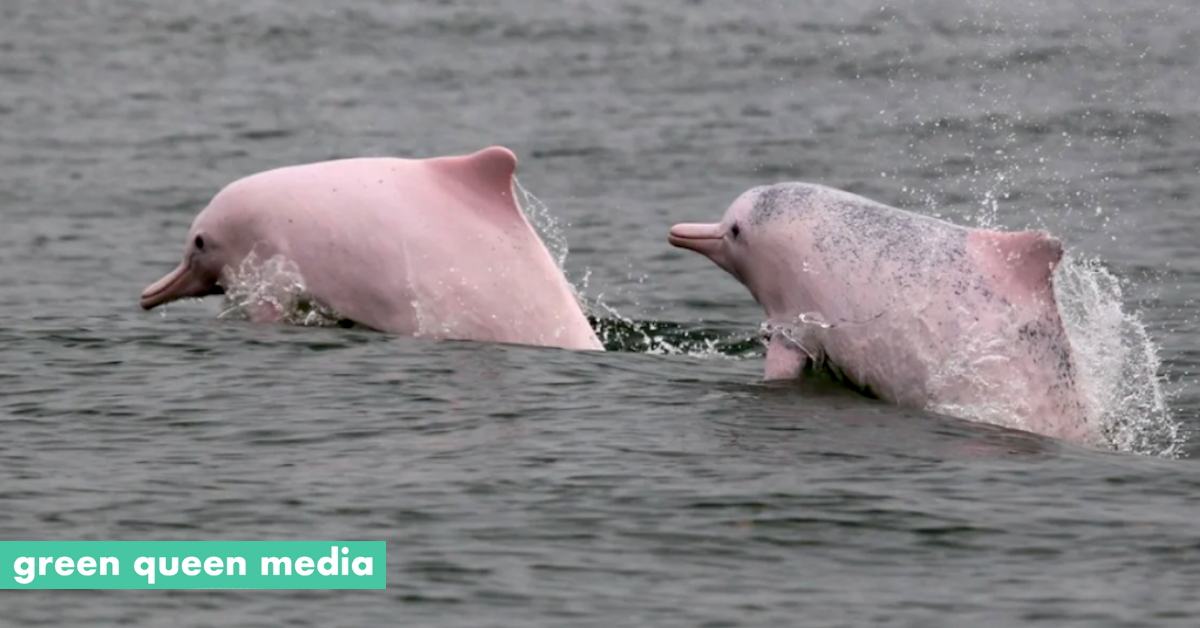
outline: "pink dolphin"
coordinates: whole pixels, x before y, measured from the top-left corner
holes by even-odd
[[[765,375],[769,379],[796,378],[807,363],[815,364],[886,401],[1004,425],[1088,444],[1099,444],[1076,386],[1073,353],[1056,305],[1051,277],[1062,256],[1061,242],[1039,231],[1005,232],[967,228],[881,204],[843,191],[802,183],[783,183],[751,189],[734,201],[720,224],[678,224],[670,229],[669,243],[702,253],[743,283],[767,313],[768,342]]]
[[[195,219],[187,237],[182,264],[143,292],[140,306],[147,309],[181,298],[220,294],[229,286],[230,274],[253,252],[260,260],[280,256],[296,265],[311,298],[347,319],[381,331],[438,338],[480,340],[592,350],[603,349],[562,272],[514,200],[513,177],[518,162],[510,149],[492,146],[471,155],[425,159],[373,158],[348,159],[282,168],[245,177],[225,187]],[[260,312],[258,318],[277,318],[279,312]]]

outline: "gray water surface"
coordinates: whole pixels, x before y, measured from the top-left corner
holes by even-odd
[[[1200,285],[1200,9],[1169,2],[739,2],[365,1],[47,2],[16,0],[0,4],[0,532],[5,540],[387,540],[387,591],[6,591],[0,598],[0,622],[11,625],[466,626],[1195,626],[1200,620],[1196,444],[1182,438],[1200,423],[1200,335],[1192,303]],[[1127,438],[1125,449],[1099,451],[987,424],[887,406],[821,380],[766,386],[756,337],[763,314],[742,286],[705,259],[664,242],[671,223],[715,221],[742,190],[778,180],[815,181],[971,225],[1048,229],[1067,243],[1075,267],[1064,278],[1082,334],[1075,339],[1115,396],[1110,409]],[[611,349],[606,354],[394,337],[362,330],[266,326],[219,318],[219,298],[141,313],[138,293],[177,263],[189,223],[218,189],[235,178],[282,165],[361,155],[423,157],[471,152],[498,143],[517,152],[521,184],[541,199],[570,250],[565,263]]]

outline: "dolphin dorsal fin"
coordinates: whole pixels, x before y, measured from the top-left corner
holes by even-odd
[[[1003,232],[992,231],[982,234],[995,250],[999,260],[1005,262],[1012,271],[1022,277],[1024,281],[1032,284],[1049,281],[1063,254],[1063,247],[1059,240],[1042,231]]]
[[[479,195],[488,200],[487,207],[503,207],[521,213],[513,198],[513,178],[517,165],[516,155],[509,149],[502,146],[492,146],[468,155],[437,158],[429,161],[430,166],[446,174],[457,188]]]
[[[1052,276],[1063,255],[1063,247],[1060,240],[1043,231],[1006,232],[1002,231],[984,230],[971,232],[971,244],[979,259],[986,264],[986,269],[995,276],[1004,278],[1003,284],[1035,294],[1044,294],[1052,289]]]
[[[509,191],[517,166],[517,159],[512,150],[502,146],[490,146],[472,154],[457,158],[462,162],[464,169],[470,172],[479,182],[484,183],[491,188],[497,188]]]

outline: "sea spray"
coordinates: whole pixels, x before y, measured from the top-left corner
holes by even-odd
[[[1186,439],[1179,422],[1173,417],[1169,407],[1170,396],[1160,369],[1161,365],[1157,346],[1150,337],[1139,313],[1124,310],[1124,291],[1120,281],[1095,259],[1077,259],[1068,254],[1056,271],[1054,286],[1061,316],[1071,341],[1079,374],[1078,384],[1092,410],[1093,425],[1120,451],[1167,457],[1181,457]]]
[[[226,305],[219,318],[255,319],[264,309],[272,312],[273,316],[286,323],[299,326],[328,327],[341,325],[344,319],[334,310],[314,300],[308,292],[305,281],[295,263],[281,255],[276,255],[264,260],[260,259],[256,251],[252,251],[236,268],[227,268],[224,277]]]
[[[518,179],[514,176],[513,180],[517,204],[547,248],[561,271],[566,274],[565,262],[569,251],[568,242],[563,230],[546,205],[538,198],[521,185]]]

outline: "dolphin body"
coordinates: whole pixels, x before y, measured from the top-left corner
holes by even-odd
[[[1088,444],[1099,445],[1077,385],[1073,353],[1054,298],[1052,276],[1064,253],[1060,242],[1042,231],[1009,232],[968,228],[895,208],[841,190],[805,183],[783,183],[750,189],[737,198],[718,224],[675,224],[668,237],[670,244],[701,253],[743,283],[766,312],[769,336],[765,370],[766,379],[797,378],[806,364],[820,365],[859,389],[891,403],[977,419]]]
[[[280,256],[298,269],[309,297],[346,319],[378,331],[437,338],[489,341],[603,351],[569,283],[515,201],[513,181],[517,160],[508,148],[494,146],[469,155],[427,159],[357,158],[286,167],[247,176],[223,188],[194,220],[185,242],[183,259],[176,269],[144,290],[140,303],[147,310],[177,299],[224,293],[229,287],[233,272],[252,254],[262,261]],[[279,320],[278,308],[251,308],[252,320]]]

